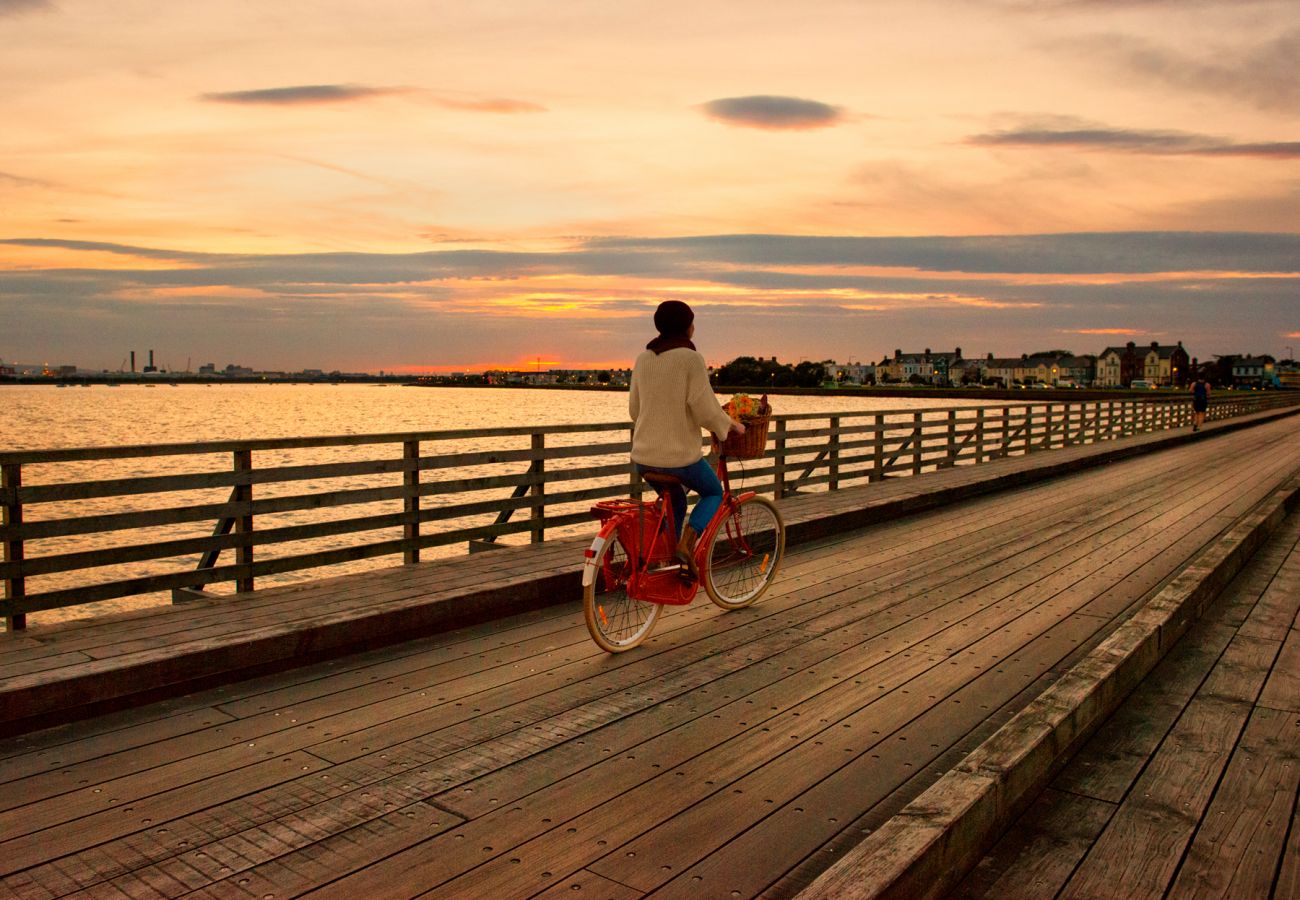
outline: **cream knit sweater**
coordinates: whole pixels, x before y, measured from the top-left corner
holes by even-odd
[[[705,360],[699,352],[688,348],[675,348],[659,354],[647,349],[637,357],[632,374],[629,403],[630,414],[635,424],[631,456],[634,462],[649,466],[674,468],[692,465],[703,457],[700,429],[705,428],[721,439],[727,435],[732,420],[718,403],[710,386]]]

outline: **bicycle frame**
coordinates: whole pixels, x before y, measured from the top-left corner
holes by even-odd
[[[620,540],[633,568],[627,578],[627,595],[633,599],[667,605],[686,605],[693,601],[700,586],[700,579],[683,579],[679,567],[662,565],[673,559],[676,543],[671,537],[677,533],[670,505],[663,493],[653,501],[611,501],[593,508],[593,513],[605,521],[591,547],[585,551],[583,584],[588,587],[598,576],[614,583],[619,578],[611,571],[597,571],[596,559],[607,540]],[[732,517],[739,505],[757,492],[749,491],[735,497],[731,492],[725,456],[719,456],[715,469],[723,488],[722,503],[696,544],[696,563],[702,574],[710,563],[704,555],[716,532]],[[658,562],[663,571],[651,569]],[[605,569],[611,568],[606,556]],[[646,541],[647,535],[654,535],[652,540]],[[653,529],[647,528],[648,522],[653,524]]]

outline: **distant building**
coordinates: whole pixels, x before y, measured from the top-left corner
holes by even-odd
[[[1165,386],[1179,386],[1188,384],[1191,376],[1190,358],[1180,342],[1174,345],[1161,345],[1153,340],[1147,348],[1138,348],[1135,342],[1130,342],[1123,347],[1107,347],[1097,359],[1096,385],[1100,387],[1129,387],[1134,379],[1144,379],[1152,385]]]
[[[1144,356],[1137,350],[1135,342],[1129,342],[1124,347],[1107,347],[1097,358],[1095,385],[1099,387],[1128,387],[1134,379],[1143,377],[1145,362]]]
[[[235,364],[228,364],[222,373],[227,377],[250,377],[255,374],[252,368],[240,366]]]
[[[831,362],[824,364],[828,379],[835,384],[855,384],[860,385],[874,383],[876,378],[876,365],[868,363],[858,363],[840,364]]]
[[[990,352],[986,359],[982,361],[982,382],[994,382],[1008,388],[1019,380],[1022,365],[1026,358],[997,358]]]
[[[1275,359],[1267,355],[1262,356],[1242,357],[1235,360],[1232,364],[1232,382],[1234,386],[1247,387],[1260,387],[1274,384],[1278,382],[1275,372]]]
[[[198,370],[198,375],[207,375],[211,376],[216,374],[216,367],[214,363],[209,362],[200,366]]]
[[[878,376],[882,371],[893,381],[910,382],[917,378],[924,383],[937,384],[948,384],[951,380],[950,371],[960,367],[962,363],[961,348],[957,347],[953,352],[933,352],[929,347],[920,353],[903,353],[900,348],[895,350],[892,358],[887,356],[877,367]]]
[[[1190,360],[1180,341],[1176,345],[1170,346],[1160,345],[1156,342],[1151,342],[1149,350],[1145,353],[1143,370],[1145,379],[1152,385],[1165,386],[1184,386],[1190,382]]]

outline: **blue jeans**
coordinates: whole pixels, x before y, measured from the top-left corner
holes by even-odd
[[[700,498],[691,513],[689,523],[698,536],[702,534],[720,506],[723,493],[722,486],[716,474],[706,460],[702,459],[689,466],[676,468],[635,465],[639,475],[649,471],[667,474],[680,478],[684,485],[700,494]],[[670,500],[675,526],[680,537],[686,517],[687,496],[682,486],[674,485],[666,489]]]

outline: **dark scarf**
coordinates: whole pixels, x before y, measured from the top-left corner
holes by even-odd
[[[647,344],[646,348],[654,351],[657,356],[669,350],[680,348],[688,348],[695,351],[695,346],[689,338],[684,335],[676,335],[672,336],[660,335]]]

